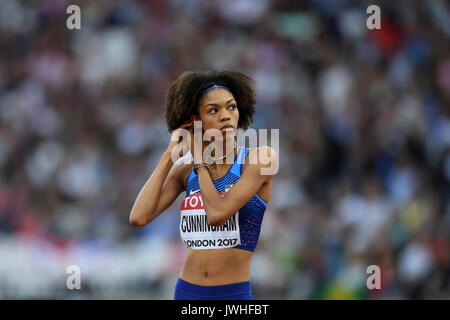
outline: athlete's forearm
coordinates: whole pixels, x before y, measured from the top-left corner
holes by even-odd
[[[159,201],[162,187],[164,182],[167,177],[169,172],[173,165],[170,153],[165,152],[159,162],[155,169],[139,193],[135,201],[130,214],[130,224],[137,226],[142,226],[153,220],[153,215]]]
[[[198,168],[197,171],[199,182],[200,189],[201,191],[204,209],[208,220],[208,223],[213,226],[218,226],[226,222],[227,220],[220,216],[220,208],[224,208],[223,204],[223,200],[213,183],[211,178],[206,168]]]

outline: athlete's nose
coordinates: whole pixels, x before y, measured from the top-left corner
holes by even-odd
[[[220,121],[221,123],[226,122],[228,122],[231,118],[229,116],[225,116],[221,118]]]
[[[226,110],[222,110],[220,114],[220,122],[225,122],[230,120],[231,118],[229,113],[228,110],[224,109]]]

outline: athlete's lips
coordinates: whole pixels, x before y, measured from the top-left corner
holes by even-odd
[[[224,126],[220,129],[220,130],[228,128],[233,128],[234,130],[234,127],[232,125],[228,124]]]

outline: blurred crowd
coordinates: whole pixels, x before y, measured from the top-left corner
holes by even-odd
[[[152,172],[170,141],[163,112],[165,93],[169,83],[185,70],[232,69],[242,71],[256,80],[258,95],[253,128],[279,129],[279,167],[251,267],[253,297],[260,299],[450,299],[450,5],[448,1],[240,0],[73,1],[81,7],[81,30],[66,29],[68,0],[4,1],[0,9],[0,298],[65,298],[170,299],[185,253],[178,231],[180,197],[166,212],[144,228],[133,228],[127,220],[136,196]],[[373,3],[381,8],[381,30],[368,30],[366,8]],[[81,290],[66,289],[67,267],[78,264],[81,271]],[[380,266],[381,289],[367,289],[368,266]]]

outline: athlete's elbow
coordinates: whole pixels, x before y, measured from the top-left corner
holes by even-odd
[[[226,222],[221,215],[217,214],[212,214],[208,216],[208,222],[211,226],[218,227],[222,225]]]
[[[146,225],[146,223],[142,221],[135,219],[130,219],[129,221],[132,226],[137,227],[142,227]]]
[[[216,219],[212,219],[208,221],[211,226],[217,227],[221,226],[224,222],[220,221],[222,220]]]
[[[137,217],[130,213],[129,222],[132,226],[138,227],[142,227],[148,224],[148,221],[145,220],[141,218]]]

